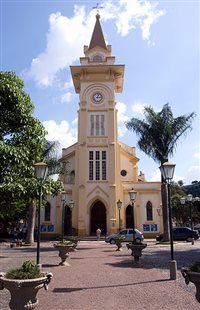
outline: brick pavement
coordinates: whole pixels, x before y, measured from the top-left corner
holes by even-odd
[[[44,270],[47,270],[53,273],[53,278],[48,291],[40,290],[38,294],[39,301],[38,310],[103,310],[126,310],[139,310],[144,309],[155,310],[159,309],[182,310],[186,309],[195,310],[200,309],[200,305],[196,300],[194,296],[195,289],[193,284],[186,286],[179,270],[178,273],[178,279],[175,281],[169,281],[168,263],[170,259],[170,250],[169,245],[155,245],[155,242],[148,241],[148,247],[143,251],[143,255],[138,264],[134,262],[129,250],[127,250],[124,244],[122,252],[115,252],[116,246],[108,244],[102,241],[81,241],[78,246],[78,251],[70,254],[70,267],[62,267],[57,265],[60,261],[57,250],[54,249],[52,242],[41,243],[41,261]],[[24,259],[31,259],[35,260],[36,254],[36,248],[28,248],[24,247],[11,249],[8,244],[0,244],[1,271],[5,271],[11,267],[19,267]],[[200,240],[193,245],[186,243],[174,243],[175,255],[179,268],[200,257]],[[9,295],[8,291],[4,289],[0,294],[0,310],[8,310],[8,305]]]

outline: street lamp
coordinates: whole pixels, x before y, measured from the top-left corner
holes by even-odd
[[[181,197],[180,200],[181,204],[184,205],[186,204],[186,200],[187,201],[189,202],[190,212],[190,228],[193,229],[192,218],[192,206],[193,196],[190,194],[189,194],[185,197]]]
[[[64,191],[62,192],[61,193],[62,209],[62,232],[61,239],[63,243],[64,240],[64,222],[65,208],[65,204],[67,197],[67,195],[65,191]]]
[[[191,229],[193,229],[192,216],[192,204],[193,198],[192,194],[188,194],[186,198],[189,204],[190,210],[190,225]]]
[[[187,200],[189,205],[190,217],[189,215],[190,219],[190,226],[191,230],[193,229],[192,216],[192,204],[193,198],[192,194],[189,194],[185,197],[181,197],[180,200],[182,205],[186,205],[185,204]],[[192,245],[194,245],[194,238],[192,238]]]
[[[74,207],[75,204],[73,200],[70,200],[69,203],[69,207],[71,211],[70,224],[70,235],[72,235],[72,211]]]
[[[42,189],[43,183],[47,176],[48,170],[47,164],[46,164],[43,162],[39,162],[35,164],[34,163],[35,170],[35,174],[38,181],[39,191],[39,199],[38,218],[38,223],[37,242],[37,261],[36,259],[37,265],[41,266],[40,265],[40,241],[41,235],[40,237],[41,231],[41,213],[42,195]]]
[[[120,211],[122,206],[122,202],[119,198],[117,202],[117,207],[119,211],[119,232],[121,229],[121,224]]]
[[[177,275],[177,264],[175,260],[174,259],[173,239],[173,237],[172,220],[171,203],[171,181],[173,178],[175,168],[175,164],[173,164],[169,162],[164,162],[159,168],[161,172],[163,179],[167,182],[168,196],[168,203],[169,219],[170,237],[171,256],[170,269],[170,279],[175,280]]]
[[[133,244],[135,240],[135,229],[134,214],[134,203],[136,199],[137,192],[132,188],[133,189],[129,191],[129,194],[130,200],[132,204],[132,211],[133,227]]]
[[[180,200],[181,205],[184,206],[186,202],[186,198],[185,197],[181,197]],[[181,217],[181,224],[183,224],[183,217]]]

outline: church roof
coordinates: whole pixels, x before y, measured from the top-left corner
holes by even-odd
[[[91,49],[97,46],[101,47],[105,49],[107,49],[105,42],[104,37],[101,26],[100,21],[100,16],[98,13],[96,16],[96,21],[93,32],[89,47],[89,49]]]

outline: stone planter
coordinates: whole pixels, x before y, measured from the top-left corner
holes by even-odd
[[[80,238],[75,236],[76,237],[71,236],[73,237],[69,237],[69,238],[65,240],[72,242],[73,244],[73,251],[78,251],[77,248],[78,243],[80,240]]]
[[[116,251],[122,251],[122,243],[124,240],[124,238],[115,238],[114,240],[117,247]]]
[[[69,252],[74,251],[74,243],[68,244],[61,244],[57,243],[59,244],[54,244],[54,248],[58,250],[59,252],[59,257],[61,258],[61,262],[58,264],[61,266],[70,266],[70,265],[67,261],[68,256],[69,258]]]
[[[191,270],[188,268],[181,268],[181,271],[183,278],[184,276],[185,282],[188,286],[189,282],[195,283],[194,284],[196,288],[196,294],[195,296],[198,302],[200,303],[200,273],[198,272],[189,271]]]
[[[139,257],[143,256],[142,255],[142,250],[147,247],[147,244],[145,244],[141,242],[142,243],[129,243],[126,245],[128,249],[131,249],[132,253],[130,254],[134,257],[134,261],[139,261]]]
[[[52,277],[52,273],[44,273],[44,276],[39,278],[31,279],[25,279],[21,280],[15,279],[9,279],[5,278],[5,273],[1,273],[0,276],[0,289],[2,290],[5,288],[10,291],[11,297],[9,304],[10,309],[14,310],[35,309],[38,304],[38,299],[36,296],[39,290],[40,289],[44,287],[46,291],[47,289]]]

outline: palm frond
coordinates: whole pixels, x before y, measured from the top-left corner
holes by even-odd
[[[186,135],[188,131],[192,129],[192,120],[196,114],[192,113],[185,115],[174,118],[171,108],[168,103],[165,104],[160,112],[155,112],[151,106],[144,106],[144,113],[145,119],[141,120],[133,117],[125,123],[128,130],[133,130],[138,138],[138,145],[141,150],[151,157],[157,162],[161,163],[169,157],[173,155],[180,137]]]

